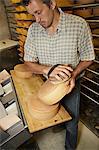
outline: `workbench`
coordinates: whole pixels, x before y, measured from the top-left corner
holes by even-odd
[[[71,116],[69,114],[64,108],[61,104],[61,106],[60,109],[56,115],[56,116],[49,120],[44,121],[40,121],[36,119],[31,116],[30,111],[28,105],[29,101],[30,103],[29,97],[30,97],[37,93],[37,92],[41,86],[44,82],[41,76],[39,75],[34,75],[31,77],[27,79],[25,78],[20,78],[16,76],[14,70],[11,70],[11,75],[13,83],[16,93],[18,102],[20,106],[21,110],[24,115],[25,121],[29,130],[30,133],[33,133],[40,130],[56,125],[67,121],[71,120]]]

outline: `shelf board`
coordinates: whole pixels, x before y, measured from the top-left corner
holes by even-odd
[[[28,15],[28,12],[26,11],[17,11],[13,10],[15,11],[9,10],[6,11],[9,13],[27,13]]]
[[[98,93],[95,91],[91,89],[85,85],[81,83],[81,87],[82,86],[93,93],[99,96],[99,93]]]
[[[99,35],[97,34],[93,34],[92,32],[92,36],[95,37],[99,37]]]
[[[99,48],[94,48],[94,50],[99,51]]]
[[[92,80],[91,79],[84,76],[83,78],[99,86],[99,83],[96,82]]]
[[[87,22],[98,23],[99,23],[99,20],[86,20]]]
[[[18,55],[19,55],[22,59],[24,55],[21,51]]]
[[[99,23],[99,16],[94,16],[86,18],[86,21],[90,23],[95,23],[93,22],[98,23]]]
[[[78,9],[81,8],[93,7],[91,8],[95,7],[99,7],[99,3],[92,3],[88,4],[81,4],[77,5],[79,4],[75,4],[72,6],[66,6],[62,7],[60,6],[62,9],[63,10]]]
[[[73,9],[80,8],[93,7],[94,7],[98,6],[99,8],[99,3],[92,3],[90,4],[85,4],[77,5],[73,6]]]
[[[93,61],[99,64],[99,61],[97,60],[95,60]]]
[[[99,73],[97,73],[97,72],[92,70],[88,68],[86,70],[91,72],[97,75],[99,75]]]
[[[25,26],[21,27],[23,26],[16,26],[16,28],[22,28],[23,30],[23,28],[27,30],[28,30],[29,27],[23,27]]]
[[[18,41],[10,40],[11,39],[6,39],[4,40],[0,40],[0,52],[4,50],[5,49],[10,48],[16,46],[18,46]]]
[[[95,103],[99,105],[99,102],[95,101],[95,100],[84,93],[82,92],[80,92],[80,93]]]

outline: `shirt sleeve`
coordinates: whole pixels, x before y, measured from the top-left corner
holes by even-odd
[[[83,61],[88,61],[96,59],[95,58],[94,48],[92,40],[92,36],[90,28],[86,21],[84,21],[82,25],[81,31],[79,39],[78,49],[80,57],[80,60]]]
[[[29,27],[28,32],[24,47],[24,61],[38,62],[38,58],[36,53],[35,42],[33,38],[33,28],[32,27],[34,26],[30,26],[30,29]]]

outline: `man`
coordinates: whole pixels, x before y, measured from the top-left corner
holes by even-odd
[[[65,146],[66,150],[73,150],[76,148],[77,142],[77,132],[79,116],[79,112],[80,90],[80,77],[82,76],[82,72],[90,65],[91,65],[94,59],[95,58],[94,53],[90,30],[87,24],[84,19],[80,18],[80,17],[69,14],[65,14],[56,7],[56,4],[54,0],[23,0],[23,2],[26,6],[27,10],[30,14],[34,15],[36,19],[36,23],[33,23],[30,27],[28,31],[27,37],[24,49],[24,57],[25,63],[33,72],[34,73],[38,74],[42,74],[46,76],[50,73],[49,77],[52,77],[60,81],[67,78],[67,77],[71,77],[69,94],[65,96],[62,100],[62,102],[65,108],[69,110],[72,114],[73,118],[72,120],[66,123],[66,139]],[[50,71],[53,65],[58,65],[56,66],[52,72]]]

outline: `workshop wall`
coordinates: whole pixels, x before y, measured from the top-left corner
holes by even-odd
[[[5,10],[2,0],[0,0],[0,40],[7,39],[5,38],[10,38],[10,34],[7,21]]]

